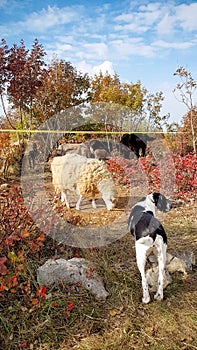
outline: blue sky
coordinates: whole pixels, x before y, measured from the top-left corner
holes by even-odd
[[[173,1],[119,0],[93,1],[72,0],[67,1],[57,0],[0,0],[0,37],[5,39],[10,47],[24,38],[26,47],[30,48],[35,38],[44,46],[48,61],[55,56],[70,62],[79,70],[93,75],[101,70],[112,73],[116,72],[119,76],[121,81],[127,81],[133,83],[140,80],[143,86],[153,93],[163,91],[165,98],[163,105],[163,113],[170,113],[172,121],[180,121],[187,110],[183,104],[177,101],[172,92],[178,81],[173,74],[179,66],[183,66],[192,73],[193,78],[197,81],[197,1]],[[194,102],[197,102],[197,96],[194,96]]]

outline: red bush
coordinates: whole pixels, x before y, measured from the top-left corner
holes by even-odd
[[[174,162],[175,166],[176,180],[176,190],[175,195],[179,197],[181,196],[186,197],[196,197],[197,191],[197,157],[191,153],[182,157],[179,155],[173,155]]]
[[[156,162],[152,155],[147,156],[138,160],[126,160],[120,157],[115,157],[108,161],[108,169],[112,174],[115,180],[122,184],[134,189],[137,186],[146,186],[148,191],[158,191],[167,193],[170,195],[174,195],[175,198],[182,197],[191,197],[195,198],[197,194],[197,157],[192,154],[189,154],[183,157],[179,155],[167,155]]]

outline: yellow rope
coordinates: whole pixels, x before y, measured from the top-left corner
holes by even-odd
[[[29,130],[23,129],[19,130],[11,129],[0,129],[0,132],[5,133],[9,132],[12,133],[58,133],[71,134],[69,133],[76,134],[121,134],[127,133],[130,134],[132,133],[137,134],[172,134],[176,133],[183,134],[188,134],[191,132],[187,131],[148,131],[150,132],[144,131],[93,131],[95,130],[89,131],[83,130],[79,131],[69,130]]]

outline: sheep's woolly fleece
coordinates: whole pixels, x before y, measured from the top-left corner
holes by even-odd
[[[89,199],[93,198],[98,194],[101,187],[107,187],[106,190],[110,188],[110,191],[112,191],[115,198],[117,195],[117,193],[115,185],[110,173],[107,169],[104,162],[96,159],[89,161],[81,166],[80,173],[78,177],[78,189],[81,195],[86,198]]]
[[[66,154],[66,155],[59,157],[54,157],[51,163],[52,178],[52,182],[54,186],[56,192],[64,190],[74,191],[76,187],[77,177],[80,171],[81,167],[82,164],[87,162],[88,158],[75,154]]]

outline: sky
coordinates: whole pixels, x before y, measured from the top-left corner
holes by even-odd
[[[9,47],[23,39],[27,48],[31,49],[35,37],[43,45],[47,55],[45,59],[49,62],[54,57],[68,61],[81,72],[93,75],[100,72],[117,73],[122,82],[136,83],[138,80],[151,93],[162,91],[165,98],[162,111],[163,114],[170,113],[170,121],[180,122],[187,111],[185,105],[176,99],[172,91],[180,80],[173,75],[178,67],[183,66],[191,73],[193,78],[197,82],[197,1],[163,0],[159,1],[133,0],[103,0],[97,1],[91,0],[87,1],[77,0],[0,0],[0,37],[5,39]],[[197,104],[197,93],[192,97]]]

